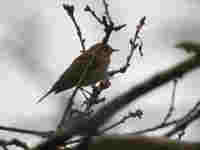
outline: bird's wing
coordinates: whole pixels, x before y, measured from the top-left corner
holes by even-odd
[[[58,81],[54,84],[52,88],[54,89],[55,93],[58,93],[64,90],[69,89],[75,86],[80,79],[81,76],[84,71],[87,67],[88,63],[89,64],[91,60],[93,62],[88,66],[88,70],[92,70],[99,66],[95,58],[93,60],[93,55],[91,54],[85,53],[76,58],[66,71],[61,75]]]
[[[53,92],[58,93],[67,89],[69,89],[75,86],[80,79],[81,76],[84,71],[87,67],[88,64],[91,64],[88,66],[88,70],[92,70],[98,67],[99,63],[97,63],[98,61],[94,58],[93,60],[93,55],[90,53],[85,53],[76,58],[70,66],[65,71],[55,83],[49,91],[36,102],[39,103],[50,94]],[[89,62],[92,61],[91,63]]]

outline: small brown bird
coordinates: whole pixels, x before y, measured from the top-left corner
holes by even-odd
[[[77,84],[81,78],[86,68],[87,68],[86,75],[84,76],[82,84],[79,86],[86,86],[94,84],[101,80],[103,80],[107,78],[107,70],[110,63],[110,59],[112,52],[118,51],[117,49],[113,49],[110,45],[101,43],[97,43],[84,52],[73,61],[72,63],[65,71],[46,94],[39,99],[37,103],[41,102],[45,98],[50,94],[54,92],[56,94],[65,90],[70,89],[77,85]]]

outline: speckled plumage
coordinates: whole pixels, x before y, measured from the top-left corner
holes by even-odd
[[[59,78],[48,92],[38,100],[38,104],[40,102],[46,97],[50,94],[54,92],[56,94],[65,90],[70,89],[77,85],[77,84],[81,78],[84,71],[87,67],[88,66],[87,73],[81,85],[82,86],[86,86],[94,84],[99,81],[105,79],[107,76],[107,70],[110,63],[110,57],[112,53],[116,49],[112,49],[108,44],[97,43],[79,56],[78,56]],[[89,63],[92,63],[89,66],[88,65]]]

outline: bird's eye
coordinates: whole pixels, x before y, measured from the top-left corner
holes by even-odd
[[[110,47],[106,46],[105,45],[104,50],[105,52],[109,51]]]
[[[102,51],[107,52],[107,48],[103,48],[105,49]]]
[[[102,48],[102,52],[104,53],[108,53],[110,49],[110,47],[106,45],[105,44]]]

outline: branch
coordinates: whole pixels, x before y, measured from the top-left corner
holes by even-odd
[[[29,148],[26,143],[19,141],[21,140],[15,139],[13,139],[9,141],[4,140],[0,140],[0,145],[4,150],[8,150],[7,146],[15,145],[17,147],[24,148],[22,149],[29,150]]]
[[[149,132],[156,131],[156,130],[164,128],[175,124],[180,120],[176,119],[178,120],[174,120],[169,122],[163,123],[165,124],[162,123],[153,127],[142,130],[137,131],[132,133],[128,133],[128,135],[139,135]]]
[[[198,111],[200,104],[200,100],[187,114],[182,117],[179,118],[172,121],[166,122],[162,122],[159,124],[153,127],[142,130],[137,131],[132,133],[127,134],[130,135],[138,135],[143,134],[149,132],[155,131],[159,129],[165,128],[172,125],[176,125],[175,128],[174,128],[167,133],[166,132],[165,136],[169,137],[175,134],[181,130],[180,125],[182,125],[182,127],[187,127],[185,126],[184,126],[184,122],[185,124],[187,119],[188,123],[192,123],[193,121],[193,119],[197,119],[198,118]],[[185,132],[183,132],[178,136],[184,136],[181,134]],[[191,120],[190,120],[186,118],[191,118]],[[183,131],[186,128],[182,128]],[[190,117],[193,116],[192,118]],[[195,118],[196,116],[197,118]]]
[[[77,34],[79,38],[82,48],[83,53],[85,50],[85,46],[84,42],[85,44],[85,40],[82,36],[82,33],[80,28],[74,16],[74,6],[72,5],[63,4],[63,7],[71,19],[73,23],[74,24],[77,31]]]
[[[143,55],[142,50],[143,43],[139,35],[139,33],[140,33],[143,26],[145,25],[146,18],[145,16],[141,18],[138,25],[137,26],[135,34],[133,39],[129,39],[131,40],[129,42],[131,47],[130,54],[127,56],[125,65],[120,68],[120,69],[111,71],[110,70],[109,75],[112,76],[118,73],[125,73],[130,66],[130,63],[131,59],[133,56],[134,51],[138,48],[139,48],[139,52],[141,53],[141,57]],[[140,39],[140,43],[137,42],[138,39]]]
[[[105,14],[108,20],[109,24],[114,24],[111,18],[109,11],[108,7],[109,8],[108,2],[107,4],[106,0],[102,0],[103,2],[103,3],[105,10]]]
[[[110,136],[106,136],[98,137],[95,139],[93,141],[89,146],[88,150],[104,150],[108,149],[113,150],[119,150],[123,149],[128,150],[199,150],[200,148],[200,142],[185,142],[187,141],[182,142],[177,140],[172,140],[162,137],[154,137],[148,136],[150,137],[144,136],[124,136],[116,135],[112,135]]]
[[[49,150],[58,145],[63,143],[67,140],[68,140],[75,135],[83,135],[92,134],[96,135],[96,132],[95,132],[98,128],[102,126],[117,112],[132,102],[136,101],[136,99],[140,97],[165,84],[174,79],[181,77],[187,73],[188,73],[199,67],[200,67],[200,56],[198,55],[194,55],[196,56],[193,56],[189,59],[170,68],[159,73],[158,73],[147,80],[137,85],[132,87],[126,92],[113,99],[101,108],[94,114],[92,118],[85,119],[85,118],[81,120],[81,118],[74,124],[60,135],[56,135],[43,143],[37,146],[37,149],[44,150]]]
[[[95,11],[92,10],[89,5],[85,5],[87,6],[85,7],[84,11],[89,12],[90,12],[92,16],[96,19],[99,24],[103,24],[103,22],[100,17],[97,16],[95,12]]]
[[[136,112],[129,112],[129,114],[125,116],[120,120],[117,122],[113,124],[108,127],[107,127],[104,129],[98,132],[101,134],[102,134],[108,131],[109,130],[114,128],[115,127],[116,127],[120,125],[129,119],[133,118],[137,118],[141,119],[143,114],[143,111],[139,110],[136,110]]]
[[[8,131],[15,132],[19,133],[28,134],[34,135],[46,138],[47,137],[51,136],[54,132],[55,131],[52,131],[44,132],[31,130],[21,129],[10,127],[0,126],[0,130]]]
[[[176,78],[174,81],[174,85],[172,93],[171,102],[168,112],[165,117],[163,121],[164,124],[170,117],[171,117],[174,110],[175,110],[175,105],[174,107],[175,103],[175,98],[176,88],[178,80]]]
[[[99,110],[94,117],[95,122],[96,120],[96,125],[93,125],[97,127],[98,127],[102,125],[106,122],[117,112],[132,102],[133,102],[138,98],[163,85],[169,82],[170,81],[181,77],[187,73],[191,71],[200,67],[200,55],[196,55],[194,56],[193,56],[189,59],[170,68],[159,73],[158,73],[142,83],[132,87],[127,91],[115,98],[106,105]]]
[[[167,133],[165,135],[166,137],[170,137],[174,135],[175,134],[180,131],[184,131],[188,126],[196,120],[200,118],[200,101],[192,108],[194,109],[190,109],[192,110],[186,114],[181,121],[177,122],[175,127]]]
[[[107,4],[105,0],[101,0],[103,1],[104,8],[105,10],[105,15],[101,17],[103,18],[97,16],[95,12],[95,11],[92,10],[89,5],[86,6],[84,10],[87,12],[88,12],[96,19],[99,24],[104,26],[104,29],[105,35],[102,40],[102,43],[107,43],[110,37],[112,32],[114,31],[116,32],[120,30],[126,26],[126,24],[120,25],[115,25],[111,18],[108,7],[109,7],[108,2]]]

